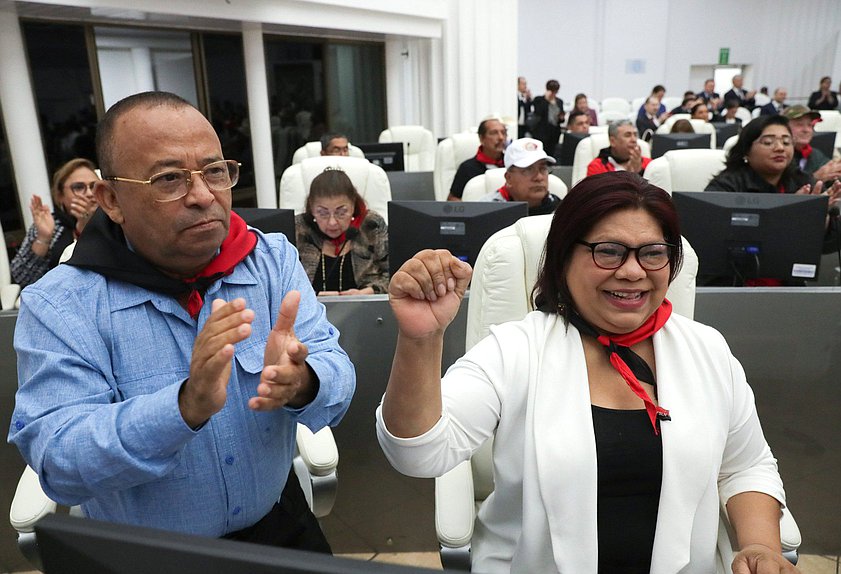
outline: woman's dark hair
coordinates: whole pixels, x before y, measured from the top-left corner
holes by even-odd
[[[588,232],[604,218],[614,212],[629,209],[643,209],[659,222],[666,242],[675,245],[671,255],[669,281],[673,281],[681,267],[683,259],[682,243],[677,212],[668,193],[639,176],[630,172],[620,171],[591,176],[582,180],[572,188],[555,212],[547,238],[539,273],[532,295],[539,310],[549,313],[559,313],[566,316],[566,309],[575,308],[567,283],[566,273],[576,242],[584,238]]]
[[[753,144],[767,127],[773,125],[783,125],[790,134],[791,132],[788,118],[781,115],[762,115],[752,120],[743,127],[736,143],[729,151],[725,163],[726,169],[736,169],[743,168],[746,162],[746,158]]]
[[[574,106],[577,106],[578,102],[582,99],[586,101],[587,97],[585,93],[580,93],[575,96],[574,101]]]
[[[313,179],[306,202],[305,215],[305,221],[314,227],[314,217],[312,206],[316,199],[343,197],[348,198],[354,206],[353,216],[355,217],[367,211],[364,200],[359,194],[350,179],[345,172],[339,169],[329,167]]]
[[[821,84],[825,82],[826,81],[830,81],[831,83],[831,77],[829,76],[825,76],[821,78],[819,84]]]
[[[677,120],[672,124],[671,128],[670,133],[694,133],[694,128],[689,120],[681,118]]]
[[[555,91],[555,92],[559,90],[560,86],[559,82],[556,80],[549,80],[546,84],[546,89],[549,91]]]

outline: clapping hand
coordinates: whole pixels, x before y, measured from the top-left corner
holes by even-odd
[[[38,238],[48,243],[52,237],[55,227],[55,221],[48,206],[44,205],[42,199],[37,195],[33,195],[30,202],[30,211],[31,211]]]
[[[77,220],[76,228],[77,233],[81,233],[85,226],[96,209],[98,205],[94,197],[83,194],[75,194],[72,198],[70,208],[71,215]]]
[[[403,336],[415,339],[420,339],[442,333],[455,317],[472,275],[472,267],[455,257],[448,250],[423,250],[402,265],[392,278],[389,287],[390,304],[398,323],[399,332]]]

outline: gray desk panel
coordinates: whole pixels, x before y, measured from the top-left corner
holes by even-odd
[[[434,191],[433,172],[411,172],[395,171],[393,172],[386,172],[391,187],[392,199],[397,200],[435,200]]]

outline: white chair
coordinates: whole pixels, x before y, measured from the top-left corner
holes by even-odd
[[[608,133],[606,131],[601,133],[593,133],[587,138],[582,139],[576,147],[571,174],[571,182],[572,186],[585,177],[589,163],[598,156],[599,152],[604,148],[610,146]],[[638,143],[643,157],[651,158],[651,153],[650,144],[638,138]]]
[[[710,134],[710,148],[714,149],[717,147],[715,126],[711,123],[700,119],[694,119],[690,117],[686,117],[690,122],[695,133],[706,134]],[[668,118],[663,124],[657,128],[656,133],[661,134],[671,133],[671,129],[673,125],[677,120],[676,116],[689,116],[685,114],[677,114]]]
[[[691,120],[691,114],[681,113],[670,115],[658,128],[656,133],[670,133],[672,125],[678,120],[682,119]]]
[[[634,120],[641,107],[647,102],[648,96],[644,97],[640,97],[634,98],[631,102],[631,108],[630,113],[634,115]]]
[[[758,118],[761,114],[761,107],[758,106],[752,110],[751,113],[751,118],[753,119]]]
[[[334,505],[337,487],[338,450],[330,427],[326,427],[313,434],[305,425],[297,424],[297,452],[293,462],[293,467],[308,503],[315,516],[320,518],[328,515]],[[34,527],[39,520],[48,514],[56,512],[58,505],[45,494],[40,484],[39,477],[31,467],[26,466],[16,488],[10,510],[10,524],[16,530],[18,537],[18,547],[25,558],[36,568],[42,570],[42,565],[35,538]],[[79,516],[83,516],[80,507],[71,507],[70,513]]]
[[[18,303],[18,298],[20,291],[20,286],[12,282],[9,259],[4,241],[0,246],[0,276],[0,310],[7,310],[14,309]],[[0,237],[4,237],[2,227],[0,224]]]
[[[602,100],[600,104],[600,117],[604,117],[604,114],[608,112],[618,112],[621,116],[626,117],[631,113],[631,105],[627,99],[615,97],[609,97]]]
[[[683,98],[681,97],[663,97],[661,102],[665,107],[668,112],[678,107],[682,104]]]
[[[304,159],[314,157],[320,157],[322,149],[320,141],[313,142],[308,142],[296,150],[293,155],[292,162],[294,164],[299,163]],[[363,151],[359,148],[349,143],[348,145],[350,157],[365,158]]]
[[[287,168],[280,178],[278,207],[294,209],[296,214],[304,213],[306,204],[306,199],[313,179],[327,168],[331,167],[343,170],[349,177],[357,191],[366,202],[368,208],[375,211],[387,219],[387,205],[391,198],[391,190],[389,180],[382,168],[361,158],[341,156],[320,156],[312,158],[308,158]]]
[[[609,126],[605,124],[601,125],[597,125],[595,126],[591,125],[588,130],[589,135],[590,134],[599,133],[607,133]]]
[[[474,177],[465,185],[462,198],[463,201],[479,201],[487,195],[497,190],[505,184],[505,169],[493,169]],[[548,187],[551,194],[563,199],[568,191],[567,187],[561,179],[553,174],[548,174]]]
[[[727,155],[732,148],[737,142],[740,136],[736,135],[731,137],[727,139],[723,145],[722,149],[725,153],[725,161]]]
[[[599,117],[599,122],[604,125],[612,123],[621,120],[630,119],[628,114],[613,110],[608,110],[600,112]]]
[[[436,201],[445,201],[448,196],[455,174],[460,164],[466,160],[476,155],[480,142],[479,135],[475,131],[458,133],[452,135],[438,143],[436,150],[433,178],[434,193]]]
[[[841,148],[841,113],[837,110],[821,110],[820,112],[822,121],[816,123],[814,128],[816,132],[836,132],[836,138],[834,146],[837,149]]]
[[[743,127],[753,119],[751,115],[751,111],[743,107],[739,107],[736,111],[736,118],[741,119],[741,126]]]
[[[491,325],[522,318],[533,309],[531,291],[536,279],[546,236],[553,216],[544,215],[525,218],[491,236],[482,248],[475,265],[468,304],[466,348],[470,348],[488,334]],[[492,438],[475,452],[470,461],[465,461],[435,481],[435,523],[444,569],[470,570],[469,550],[477,510],[494,488],[492,465]],[[697,256],[687,241],[683,240],[684,252],[683,268],[669,288],[667,295],[676,313],[692,318],[694,314],[695,282],[698,266]],[[786,509],[781,520],[783,548],[790,560],[796,563],[796,551],[801,541],[800,532]],[[733,553],[723,508],[719,530],[720,573],[728,572]]]
[[[767,95],[757,91],[754,97],[754,103],[757,108],[764,106],[771,102],[771,97]]]
[[[433,171],[435,163],[435,154],[436,144],[435,139],[431,131],[419,125],[407,125],[403,126],[392,126],[379,134],[379,143],[403,142],[404,152],[404,172]]]
[[[651,183],[665,190],[670,194],[674,191],[703,191],[714,176],[724,169],[725,155],[724,150],[714,149],[686,149],[668,151],[662,156],[651,161],[644,172],[644,177]]]

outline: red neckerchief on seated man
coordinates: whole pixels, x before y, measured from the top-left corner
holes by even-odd
[[[658,420],[670,420],[669,411],[655,404],[644,388],[640,385],[640,379],[653,385],[656,392],[656,381],[649,365],[639,356],[630,347],[654,335],[668,320],[672,311],[672,305],[666,298],[656,311],[640,327],[628,333],[619,335],[602,335],[572,309],[569,314],[569,320],[581,333],[593,337],[603,346],[608,354],[610,363],[621,375],[633,392],[644,401],[646,410],[654,430],[655,434],[659,435]]]
[[[488,165],[492,165],[498,167],[504,167],[504,160],[502,156],[498,159],[494,159],[484,153],[481,146],[479,146],[477,153],[475,157],[480,162]]]
[[[187,309],[193,319],[197,318],[203,304],[203,293],[209,286],[222,277],[231,274],[236,266],[252,252],[257,242],[257,236],[236,213],[231,212],[229,231],[217,254],[206,267],[195,276],[184,280],[173,278],[163,273],[129,248],[121,227],[112,221],[102,209],[97,209],[80,237],[71,257],[66,264],[92,270],[108,278],[123,281],[156,292],[176,297],[188,294]]]

